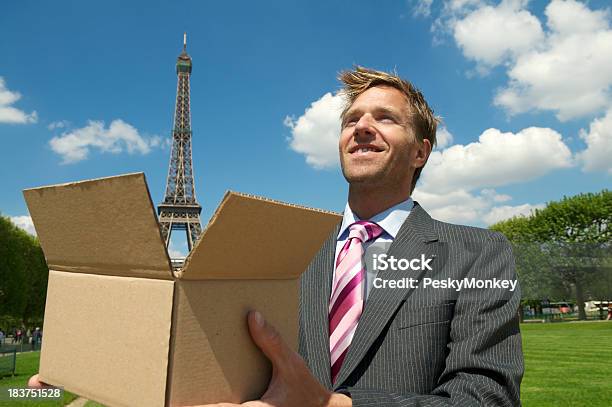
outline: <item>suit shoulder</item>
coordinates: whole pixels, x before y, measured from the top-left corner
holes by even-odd
[[[500,232],[478,227],[455,224],[432,219],[434,227],[440,238],[451,241],[460,240],[465,240],[478,241],[483,243],[490,242],[498,242],[503,243],[507,242],[507,238]]]

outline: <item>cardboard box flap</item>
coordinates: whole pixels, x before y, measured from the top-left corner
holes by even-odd
[[[24,190],[24,194],[29,210],[49,267],[54,270],[137,277],[145,277],[171,280],[172,276],[170,262],[161,234],[143,172],[119,176]]]
[[[304,271],[335,225],[341,221],[341,216],[336,213],[313,209],[229,191],[225,196],[186,262],[184,270],[179,277],[187,280],[210,279],[277,279],[296,278]]]

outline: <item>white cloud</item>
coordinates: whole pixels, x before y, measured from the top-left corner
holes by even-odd
[[[431,26],[435,35],[450,33],[466,58],[476,61],[476,70],[483,74],[493,67],[501,65],[506,69],[509,81],[496,92],[494,103],[504,109],[510,115],[539,110],[554,112],[559,120],[564,121],[596,114],[612,106],[612,34],[609,10],[591,10],[587,4],[571,0],[552,0],[545,9],[545,31],[541,21],[527,9],[528,0],[505,0],[495,6],[481,1],[472,2],[452,1],[446,3],[442,13]]]
[[[16,102],[21,98],[20,92],[10,91],[6,86],[4,78],[0,77],[0,123],[18,124],[35,123],[38,118],[36,111],[29,113],[23,111],[12,106]]]
[[[455,223],[467,223],[472,224],[479,223],[480,214],[486,211],[491,205],[485,197],[473,195],[466,190],[459,187],[451,191],[444,193],[440,193],[417,186],[417,187],[411,196],[420,203],[435,219]]]
[[[177,248],[171,243],[170,247],[168,249],[168,253],[171,259],[179,259],[187,257],[187,255],[184,251]]]
[[[431,13],[431,8],[433,1],[434,0],[416,0],[416,3],[413,7],[413,16],[418,17],[416,16],[428,17]]]
[[[107,129],[102,121],[89,121],[87,126],[64,133],[51,139],[49,143],[53,151],[62,156],[63,164],[73,163],[84,160],[88,157],[90,150],[97,149],[103,152],[108,152],[116,154],[126,151],[130,154],[138,153],[142,154],[146,154],[150,152],[152,148],[159,147],[162,143],[162,138],[158,136],[146,137],[139,134],[138,130],[129,124],[119,119],[112,121]]]
[[[489,129],[480,134],[479,141],[464,145],[457,144],[440,151],[433,151],[422,174],[422,184],[428,190],[430,186],[439,192],[450,191],[460,188],[470,190],[495,187],[534,179],[556,169],[572,166],[571,152],[558,133],[552,129],[532,127],[516,133],[503,133],[497,129]]]
[[[453,136],[448,130],[445,126],[441,126],[437,128],[436,137],[436,149],[441,149],[446,147],[450,145],[453,141]]]
[[[494,202],[503,202],[508,201],[512,199],[511,196],[503,194],[499,194],[493,189],[484,189],[480,192],[483,197],[484,197],[489,199]]]
[[[448,0],[443,2],[443,6],[439,16],[435,18],[431,26],[431,31],[433,35],[433,41],[434,45],[444,43],[444,38],[448,35],[453,35],[454,28],[457,22],[473,11],[486,5],[485,0]]]
[[[546,40],[542,49],[520,55],[508,71],[509,81],[508,85],[499,91],[495,98],[495,104],[505,108],[509,114],[517,114],[536,109],[555,111],[558,119],[563,121],[595,114],[610,106],[612,102],[610,91],[612,84],[612,31],[609,26],[609,13],[601,11],[591,10],[585,5],[571,0],[566,2],[555,0],[548,5],[545,12],[549,29]]]
[[[583,171],[589,172],[594,171],[606,171],[612,175],[612,108],[610,108],[604,117],[593,120],[590,125],[588,132],[582,128],[579,136],[586,142],[587,148],[577,154],[577,158],[583,165]]]
[[[608,24],[609,10],[591,10],[583,3],[577,2],[573,0],[565,1],[556,0],[551,2],[545,10],[548,20],[547,24],[553,32],[557,35],[567,36],[577,34],[590,34],[595,31],[605,30],[609,28]]]
[[[498,6],[484,6],[476,9],[455,23],[453,29],[453,35],[457,44],[462,50],[465,56],[478,62],[481,71],[485,71],[490,67],[495,66],[511,58],[530,50],[543,40],[544,35],[539,20],[527,11],[522,9],[524,5],[522,1],[502,1]]]
[[[413,194],[413,198],[419,202],[435,219],[453,223],[479,225],[489,225],[519,215],[529,215],[534,208],[543,208],[545,204],[523,204],[514,206],[510,205],[496,206],[500,202],[511,200],[510,196],[498,193],[494,190],[488,188],[477,193],[472,193],[460,187],[446,193],[441,193],[417,187]]]
[[[31,218],[32,217],[28,216],[23,215],[25,216],[14,216],[10,217],[10,219],[14,224],[28,233],[36,237],[36,232]]]
[[[445,3],[445,8],[449,10],[450,12],[455,13],[459,13],[468,10],[472,7],[478,6],[482,6],[485,2],[482,0],[450,0]]]
[[[422,174],[421,183],[417,185],[413,195],[431,214],[434,218],[454,223],[481,225],[489,225],[517,215],[527,215],[535,208],[543,207],[543,204],[522,203],[517,205],[507,204],[513,198],[506,194],[501,194],[491,188],[532,180],[556,169],[573,166],[572,154],[559,133],[551,129],[531,127],[515,133],[504,133],[497,129],[488,129],[481,134],[478,141],[466,145],[456,144],[432,153]]]
[[[318,100],[312,103],[298,119],[287,116],[283,124],[291,129],[291,136],[289,140],[290,148],[295,151],[306,156],[306,162],[317,169],[330,168],[339,165],[338,144],[340,129],[340,115],[343,105],[343,98],[340,94],[333,95],[328,92]]]
[[[55,121],[51,123],[47,126],[48,129],[52,131],[58,129],[62,129],[68,127],[70,124],[70,122],[65,120],[61,120],[59,121]]]
[[[504,220],[517,216],[529,216],[536,209],[540,209],[544,208],[545,204],[530,205],[532,204],[522,204],[524,205],[510,206],[500,206],[491,208],[483,217],[484,223],[490,225],[498,222]]]

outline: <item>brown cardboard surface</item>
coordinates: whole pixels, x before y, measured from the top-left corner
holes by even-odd
[[[254,309],[260,311],[269,323],[273,325],[292,348],[297,350],[299,280],[225,280],[177,281],[175,305],[175,320],[173,324],[173,350],[171,355],[170,406],[209,404],[221,401],[238,403],[259,398],[265,391],[270,378],[271,367],[267,359],[251,340],[246,317],[249,310]]]
[[[109,406],[142,406],[189,405],[220,402],[241,402],[259,397],[265,390],[270,377],[270,363],[252,342],[245,319],[249,309],[261,311],[292,347],[297,348],[299,277],[332,229],[341,220],[340,215],[231,192],[227,193],[188,260],[183,273],[175,278],[171,273],[169,260],[143,174],[129,175],[27,190],[24,193],[50,269],[44,327],[45,337],[41,357],[40,373],[43,380]]]
[[[159,229],[143,173],[122,176],[25,190],[24,195],[50,269],[88,273],[171,279],[171,266]]]
[[[174,281],[152,279],[104,276],[55,271],[50,271],[44,324],[44,338],[40,364],[41,379],[51,384],[63,386],[70,391],[109,406],[164,406]]]
[[[187,260],[181,278],[189,280],[208,279],[274,279],[297,278],[306,268],[332,229],[342,218],[336,213],[321,211],[233,192],[228,192]]]

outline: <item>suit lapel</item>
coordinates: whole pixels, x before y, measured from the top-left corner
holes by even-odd
[[[336,387],[343,383],[364,357],[375,341],[379,336],[403,300],[412,293],[413,289],[372,288],[366,303],[355,334],[335,383]],[[437,244],[432,242],[437,241],[437,237],[433,231],[431,218],[416,202],[410,214],[398,232],[387,253],[389,257],[403,258],[407,259],[420,258],[422,253],[427,258],[433,257],[432,265],[436,262]],[[379,271],[377,276],[389,280],[399,280],[406,277],[412,277],[421,280],[424,271],[416,272],[389,269],[384,271]],[[330,369],[327,365],[328,376]],[[329,364],[329,355],[326,356]]]
[[[327,389],[332,387],[330,375],[329,326],[328,314],[329,300],[331,293],[331,284],[333,272],[336,243],[340,225],[339,223],[324,244],[318,254],[313,260],[311,267],[305,275],[302,290],[302,321],[305,330],[309,364],[313,374]]]

